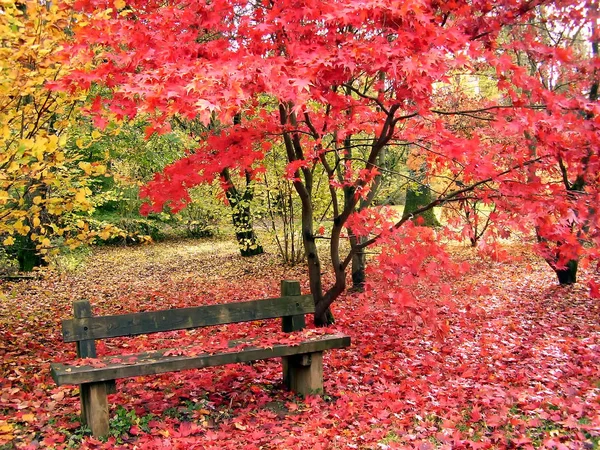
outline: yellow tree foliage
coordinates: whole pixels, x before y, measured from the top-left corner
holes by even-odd
[[[73,19],[68,8],[55,2],[0,0],[0,241],[6,246],[20,245],[19,261],[23,270],[30,270],[35,263],[30,260],[57,251],[58,246],[66,245],[74,247],[83,242],[89,242],[96,235],[109,235],[111,230],[91,231],[83,215],[93,210],[89,188],[92,177],[102,175],[106,170],[104,165],[82,161],[80,156],[66,151],[65,146],[69,126],[85,98],[52,91],[45,84],[59,78],[72,69],[60,59],[61,42],[65,40]]]

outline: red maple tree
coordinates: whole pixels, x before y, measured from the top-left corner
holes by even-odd
[[[373,292],[387,292],[393,302],[429,322],[433,312],[407,289],[425,275],[438,275],[441,269],[455,269],[439,244],[439,235],[412,222],[408,216],[398,220],[384,211],[370,207],[385,161],[386,150],[397,144],[418,147],[428,173],[446,181],[432,202],[414,213],[470,198],[493,203],[512,216],[512,227],[535,229],[544,255],[559,275],[583,257],[597,257],[599,189],[596,2],[500,0],[445,1],[431,0],[335,0],[328,2],[305,0],[123,1],[75,0],[74,7],[86,13],[86,21],[75,28],[75,44],[68,49],[70,57],[82,58],[91,69],[74,73],[62,85],[86,88],[101,82],[112,94],[96,100],[91,108],[101,125],[107,115],[122,119],[146,113],[152,119],[147,133],[168,131],[170,117],[221,125],[209,127],[196,149],[158,175],[144,192],[150,202],[146,210],[160,211],[167,202],[175,210],[187,204],[189,187],[210,180],[227,169],[252,174],[268,151],[284,151],[289,162],[288,173],[302,202],[302,229],[311,288],[316,304],[315,323],[328,323],[328,307],[346,288],[346,276],[351,263],[364,268],[364,249],[374,245],[382,248],[374,266],[378,283],[369,285]],[[490,79],[497,96],[481,95],[465,110],[438,93],[457,73]],[[316,231],[313,199],[315,171],[324,171],[329,177],[333,222],[325,234]],[[317,239],[327,239],[334,283],[324,287]],[[458,116],[477,124],[466,133],[454,125]],[[340,244],[347,237],[349,250]]]

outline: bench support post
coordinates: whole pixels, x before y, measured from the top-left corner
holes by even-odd
[[[304,313],[300,315],[288,316],[282,317],[282,332],[291,332],[303,330],[306,325]],[[299,281],[282,280],[280,290],[281,296],[298,296],[302,294]],[[290,388],[290,373],[289,375],[290,369],[287,356],[282,358],[283,378],[284,385]]]
[[[91,430],[94,437],[102,437],[108,435],[109,429],[109,418],[108,395],[110,388],[111,382],[102,382],[88,383],[80,385],[80,389],[82,417]]]
[[[323,394],[323,363],[322,352],[315,352],[315,353],[296,355],[284,358],[284,367],[287,367],[287,378],[285,381],[286,386],[293,392],[304,396],[308,395]]]
[[[114,380],[104,382],[92,383],[80,385],[81,421],[90,427],[94,436],[100,437],[108,434],[109,415],[107,395],[116,392],[116,385]],[[95,341],[93,340],[77,341],[77,355],[82,358],[97,358]],[[90,302],[86,299],[73,302],[74,318],[89,318],[93,316]]]

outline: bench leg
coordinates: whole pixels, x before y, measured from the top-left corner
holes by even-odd
[[[296,355],[283,358],[283,376],[285,385],[292,391],[303,396],[314,394],[323,394],[323,365],[322,352],[315,352],[315,353]]]
[[[114,385],[114,381],[90,383],[80,385],[81,412],[82,420],[88,425],[92,432],[93,436],[98,437],[102,437],[108,435],[109,427],[109,418],[108,395],[112,390]]]

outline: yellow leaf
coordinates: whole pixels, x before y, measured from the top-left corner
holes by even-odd
[[[35,141],[32,139],[22,139],[20,142],[22,146],[26,149],[30,149],[34,147]]]
[[[44,238],[41,243],[42,245],[42,246],[46,247],[50,247],[51,246],[51,242],[48,238]]]
[[[40,196],[35,196],[33,199],[33,203],[36,205],[40,204],[42,201],[42,197]]]
[[[76,140],[76,144],[78,148],[84,148],[85,145],[83,139],[80,138]]]
[[[40,226],[41,221],[40,221],[39,217],[35,216],[37,217],[34,217],[32,223],[33,221],[33,226],[36,227]]]
[[[107,169],[108,168],[104,165],[98,165],[94,167],[94,175],[102,175],[106,173]]]
[[[0,439],[5,440],[10,440],[14,439],[12,434],[13,428],[12,424],[8,423],[5,421],[0,421]]]
[[[91,135],[94,140],[98,139],[102,136],[101,133],[96,130],[93,130]],[[124,1],[123,4],[125,3]]]
[[[123,0],[114,0],[114,5],[117,10],[123,9],[126,5],[126,2]]]
[[[78,190],[75,196],[75,200],[80,203],[84,203],[86,200],[86,193],[85,189],[81,189],[79,190]]]
[[[35,420],[35,415],[30,413],[31,414],[24,414],[21,418],[23,421],[28,422],[34,422]]]
[[[85,175],[90,175],[91,173],[92,167],[91,163],[87,162],[80,162],[78,166],[87,174]]]
[[[6,246],[10,246],[14,244],[15,242],[14,238],[12,236],[8,236],[3,242],[4,245]]]

